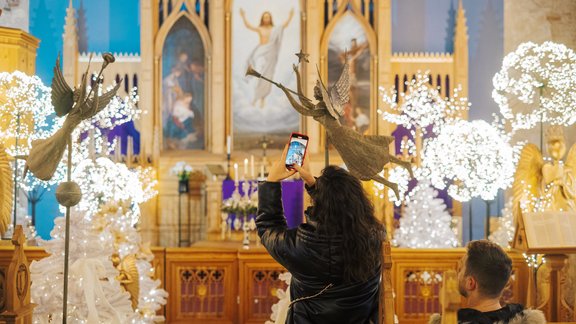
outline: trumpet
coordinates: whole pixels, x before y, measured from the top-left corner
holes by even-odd
[[[275,85],[280,88],[281,86],[280,84],[262,75],[262,74],[255,70],[253,68],[251,65],[249,65],[246,72],[245,76],[251,76],[259,78],[267,81]],[[300,99],[310,102],[311,100],[304,96],[290,89],[286,88],[286,90],[293,94],[297,95]]]

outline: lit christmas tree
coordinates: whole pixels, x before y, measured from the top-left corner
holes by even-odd
[[[490,234],[489,239],[504,248],[511,248],[510,242],[511,243],[514,237],[515,229],[515,222],[513,214],[513,203],[511,198],[506,204],[504,209],[502,211],[502,217],[498,218],[498,229]]]
[[[401,247],[420,248],[446,248],[458,246],[458,241],[456,235],[451,227],[452,217],[448,212],[442,199],[437,198],[438,192],[426,181],[421,181],[416,187],[408,196],[406,206],[402,217],[400,220],[400,226],[394,233],[393,243],[397,246]]]

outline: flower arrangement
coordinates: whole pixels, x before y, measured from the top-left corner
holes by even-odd
[[[221,211],[229,214],[244,215],[255,215],[257,211],[258,207],[258,202],[257,193],[256,191],[247,196],[241,196],[236,192],[229,198],[223,201]]]
[[[190,165],[183,161],[179,161],[181,162],[177,162],[171,170],[171,174],[175,175],[178,177],[179,181],[185,181],[189,180],[190,175],[193,169]]]

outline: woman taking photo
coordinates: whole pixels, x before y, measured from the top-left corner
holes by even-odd
[[[378,323],[378,308],[381,266],[381,244],[385,237],[385,230],[382,224],[375,218],[372,204],[368,199],[359,180],[352,176],[344,169],[334,166],[326,167],[318,178],[313,177],[307,169],[296,166],[296,170],[285,169],[286,147],[280,160],[276,162],[270,171],[267,180],[259,185],[259,207],[256,222],[258,232],[262,243],[273,258],[287,269],[292,275],[290,289],[291,303],[288,311],[286,323],[304,324],[309,323]],[[308,208],[305,213],[307,222],[293,229],[288,229],[282,206],[280,182],[297,172],[300,174],[312,199],[312,207]]]

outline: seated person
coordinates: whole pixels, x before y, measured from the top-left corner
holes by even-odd
[[[467,247],[467,252],[460,261],[458,271],[459,291],[461,295],[467,299],[468,308],[458,309],[458,323],[485,324],[499,323],[520,324],[534,324],[547,323],[542,311],[526,309],[520,304],[509,304],[503,307],[499,302],[503,291],[510,278],[512,270],[512,261],[501,247],[494,243],[486,240],[470,241]],[[441,315],[433,314],[430,319],[429,324],[441,323]]]

